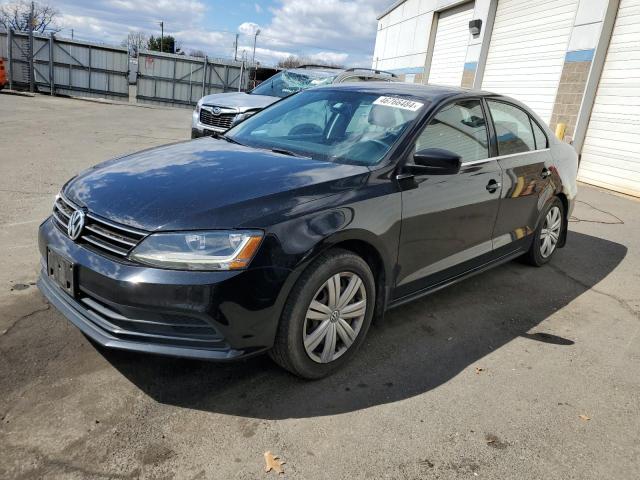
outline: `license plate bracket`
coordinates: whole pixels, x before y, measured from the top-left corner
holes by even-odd
[[[58,253],[50,248],[47,248],[47,274],[61,289],[74,298],[76,291],[76,284],[75,265]]]

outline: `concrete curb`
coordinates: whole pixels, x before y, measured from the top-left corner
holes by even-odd
[[[90,97],[86,97],[71,95],[56,95],[53,97],[62,98],[83,101],[108,105],[125,106],[151,109],[172,110],[178,108],[183,109],[185,108],[168,106],[147,104],[143,104],[124,102],[111,100],[104,98]],[[6,89],[0,90],[0,94],[19,96],[33,98],[37,96],[52,97],[46,93],[35,93]]]
[[[14,90],[6,89],[0,89],[0,94],[12,95],[19,96],[27,97],[31,97],[31,98],[36,96],[36,93],[26,92]]]
[[[103,98],[87,97],[68,95],[70,96],[60,96],[66,98],[88,102],[103,104],[107,105],[124,106],[143,108],[151,109],[172,110],[180,107],[163,106],[159,105],[143,104],[116,101]]]

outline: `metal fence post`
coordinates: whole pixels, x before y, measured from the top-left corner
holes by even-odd
[[[92,85],[92,81],[91,83],[92,77],[92,69],[91,71],[92,65],[92,49],[90,44],[88,47],[88,93],[91,93]]]
[[[207,68],[208,58],[206,55],[203,60],[203,74],[202,89],[202,93],[201,98],[205,96],[205,86],[206,82]]]
[[[54,44],[55,38],[53,32],[51,32],[49,42],[49,69],[50,91],[51,96],[55,95],[55,90],[54,67]]]
[[[175,92],[176,82],[177,62],[177,58],[174,58],[173,68],[172,85],[172,104],[176,103],[175,102]]]
[[[238,83],[238,92],[240,92],[242,87],[243,81],[244,62],[244,61],[241,63],[240,72]]]
[[[33,32],[34,10],[34,2],[31,3],[31,8],[28,19],[29,23],[28,38],[28,51],[29,73],[29,90],[32,94],[35,90],[35,76],[34,53],[34,41]]]
[[[13,31],[10,27],[8,30],[8,55],[9,77],[9,89],[13,91],[13,57],[12,53],[13,47]]]
[[[190,62],[189,65],[190,65],[189,84],[189,104],[191,104],[193,100],[192,94],[192,90],[193,84],[192,86],[193,67],[193,63]]]

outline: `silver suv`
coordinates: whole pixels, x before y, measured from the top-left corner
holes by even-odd
[[[192,139],[216,133],[226,132],[229,128],[280,99],[309,88],[322,85],[350,82],[377,81],[398,81],[398,77],[391,72],[362,68],[343,69],[312,65],[305,65],[294,69],[284,70],[266,80],[249,92],[233,92],[213,94],[204,97],[199,100],[192,115]]]

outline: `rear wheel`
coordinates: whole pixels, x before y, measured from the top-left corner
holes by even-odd
[[[350,359],[360,346],[371,323],[375,302],[375,282],[370,268],[362,258],[346,250],[334,249],[320,256],[298,280],[286,304],[280,323],[271,357],[280,365],[298,376],[310,379],[322,378],[338,369]]]
[[[530,264],[536,266],[541,266],[545,264],[550,260],[557,249],[558,245],[566,227],[564,220],[564,204],[556,197],[547,207],[544,211],[535,233],[533,243],[524,258]]]

